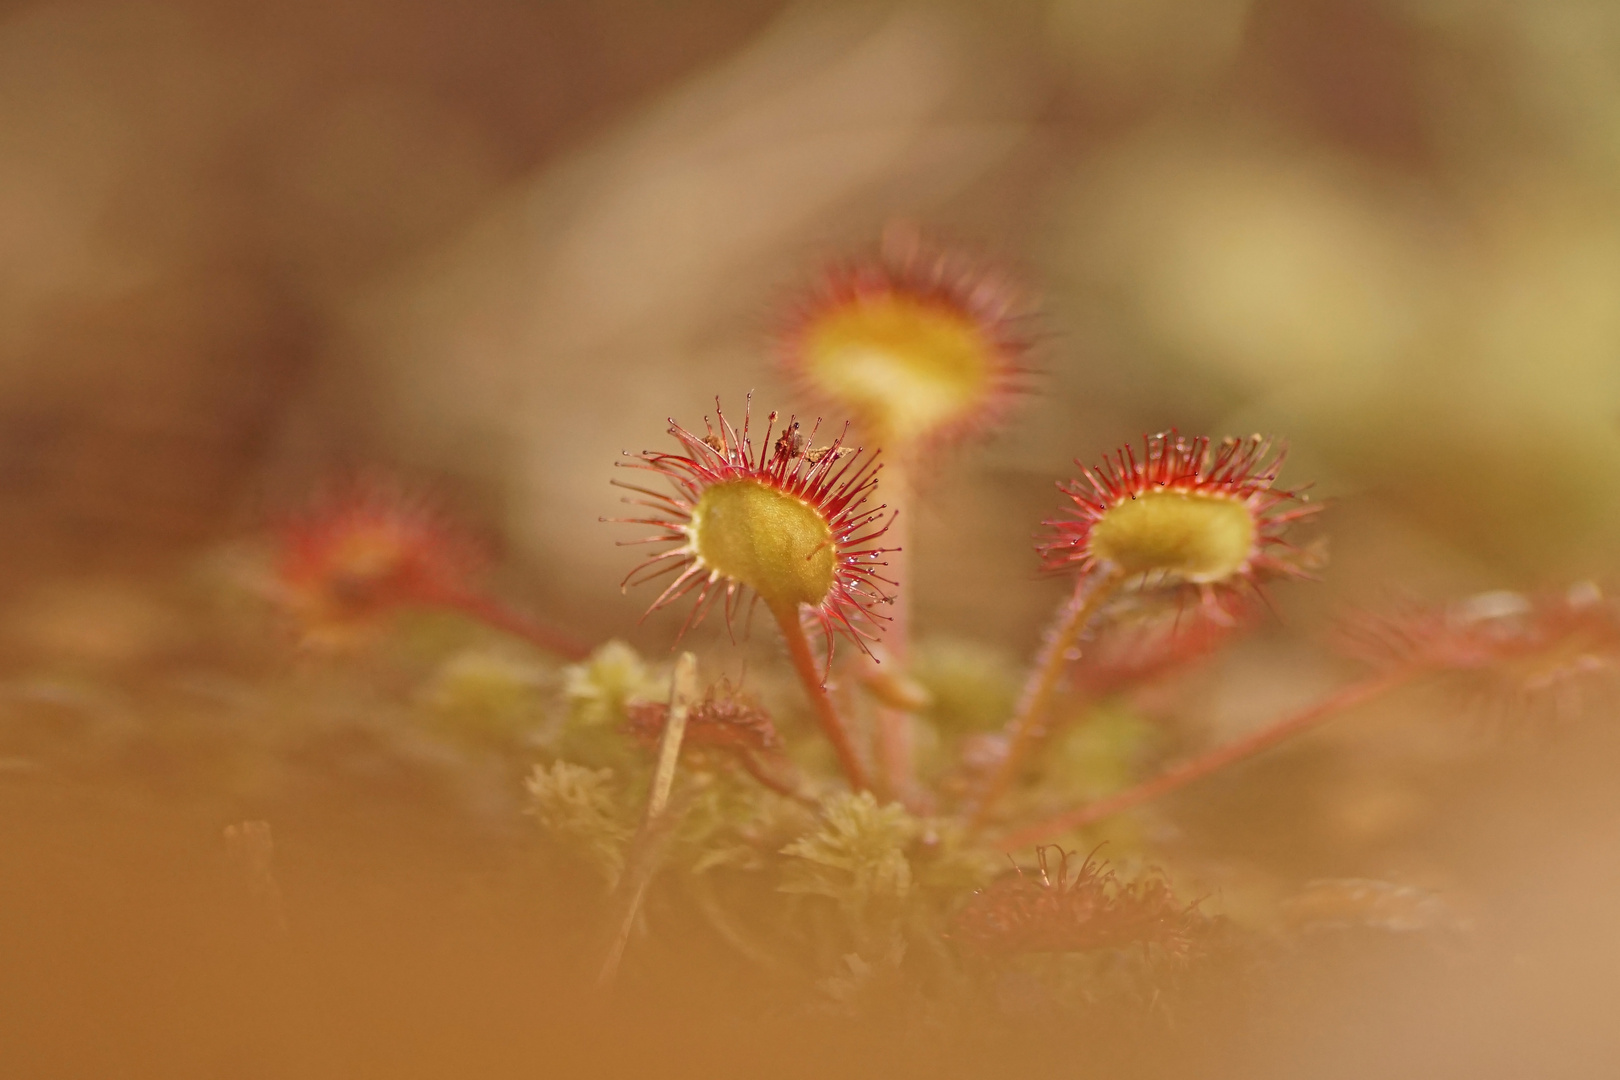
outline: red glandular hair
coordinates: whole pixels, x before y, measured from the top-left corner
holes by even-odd
[[[1036,848],[1038,865],[1034,874],[1018,868],[976,893],[954,919],[950,936],[972,951],[982,954],[1077,952],[1133,946],[1157,946],[1173,956],[1184,957],[1193,952],[1213,922],[1191,905],[1180,903],[1162,878],[1153,875],[1127,883],[1121,882],[1114,871],[1091,856],[1070,876],[1068,853],[1057,847]],[[1056,867],[1052,866],[1051,852],[1056,852]]]
[[[1152,530],[1174,523],[1186,531],[1197,521],[1133,523],[1122,537],[1106,537],[1109,543],[1131,555],[1133,543],[1141,553],[1140,563],[1116,567],[1148,584],[1183,585],[1196,590],[1203,604],[1217,613],[1242,603],[1241,587],[1253,588],[1276,577],[1308,577],[1318,556],[1291,543],[1285,536],[1289,526],[1320,511],[1301,492],[1275,486],[1286,452],[1271,440],[1260,436],[1229,438],[1214,446],[1208,437],[1183,438],[1174,430],[1144,438],[1141,456],[1128,444],[1094,470],[1077,461],[1083,478],[1058,485],[1071,502],[1067,516],[1049,520],[1036,547],[1048,569],[1092,572],[1105,568],[1112,551],[1099,550],[1100,529],[1120,518],[1115,512],[1140,500],[1172,494],[1212,511],[1246,515],[1246,550],[1230,553],[1205,574],[1153,568],[1154,545],[1166,541]],[[1210,526],[1224,524],[1211,513]]]
[[[711,685],[702,700],[693,705],[688,712],[684,736],[684,745],[736,752],[769,752],[780,748],[781,742],[768,713],[758,702],[739,693],[728,684],[717,687]],[[668,705],[660,702],[632,703],[627,710],[627,732],[638,742],[650,746],[658,742],[668,721]]]
[[[850,411],[869,432],[902,441],[936,445],[957,442],[994,427],[1029,384],[1030,305],[1010,276],[964,254],[929,244],[912,228],[890,226],[875,256],[829,264],[818,281],[792,304],[779,336],[779,355],[786,374],[804,394]],[[840,370],[839,349],[851,349],[849,363],[864,349],[869,364],[889,364],[887,371],[867,380],[857,371]],[[917,415],[904,390],[921,385],[939,389],[938,402]]]
[[[483,549],[426,500],[379,481],[353,481],[331,491],[300,513],[283,518],[276,530],[275,578],[281,600],[304,622],[311,635],[338,634],[359,630],[401,608],[458,602],[474,592],[474,581],[487,562]]]
[[[646,451],[622,465],[655,473],[670,484],[670,494],[619,481],[614,482],[636,495],[624,501],[653,511],[650,516],[615,520],[654,527],[655,534],[629,543],[673,545],[644,559],[623,581],[624,588],[674,573],[674,577],[647,610],[649,614],[695,592],[696,598],[680,633],[697,624],[717,597],[724,594],[728,627],[748,590],[763,594],[762,583],[743,581],[706,557],[696,531],[695,512],[707,492],[721,486],[746,480],[788,497],[808,508],[825,524],[832,549],[833,574],[825,595],[808,610],[824,635],[830,663],[834,633],[842,633],[865,651],[886,617],[874,609],[891,598],[883,586],[894,583],[881,576],[882,556],[892,549],[876,546],[892,521],[883,517],[884,506],[867,505],[875,493],[880,466],[860,449],[848,450],[841,435],[826,447],[814,446],[815,428],[805,435],[794,418],[777,433],[778,413],[770,413],[764,435],[756,446],[747,410],[740,432],[724,417],[717,400],[716,420],[701,437],[670,420],[669,434],[680,443],[683,453]]]
[[[1488,719],[1565,721],[1576,718],[1596,701],[1612,702],[1620,672],[1620,605],[1591,583],[1580,583],[1562,592],[1535,593],[1487,592],[1450,605],[1408,605],[1383,614],[1358,613],[1343,621],[1338,639],[1343,652],[1382,668],[1459,673],[1471,684],[1479,714]]]

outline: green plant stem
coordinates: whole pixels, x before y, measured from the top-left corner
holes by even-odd
[[[1090,577],[1080,576],[1073,593],[1060,611],[1057,620],[1048,633],[1019,700],[1011,726],[1012,734],[1004,757],[969,808],[968,817],[970,828],[982,825],[988,812],[1014,781],[1031,751],[1045,732],[1047,713],[1064,671],[1076,654],[1076,644],[1081,633],[1104,603],[1113,595],[1121,579],[1119,572],[1109,570]]]
[[[787,646],[794,668],[811,701],[821,728],[833,747],[842,768],[852,787],[857,791],[869,789],[870,783],[867,771],[855,747],[849,732],[828,693],[822,675],[818,671],[801,623],[797,603],[784,603],[770,605]]]
[[[697,665],[695,656],[688,651],[678,657],[673,671],[666,723],[660,740],[658,756],[642,821],[632,842],[625,872],[616,890],[620,899],[612,925],[612,935],[595,984],[604,992],[612,987],[647,890],[656,872],[663,845],[658,841],[667,831],[663,826],[686,726],[690,703],[697,697]]]
[[[547,626],[487,596],[475,593],[458,593],[435,598],[436,605],[459,613],[502,632],[526,641],[545,651],[575,663],[591,655],[592,648],[563,632]]]
[[[895,583],[895,594],[881,642],[881,658],[892,667],[892,675],[903,678],[910,673],[910,568],[912,484],[905,454],[897,454],[885,464],[884,495],[895,515],[888,536],[895,550],[888,554],[887,574]],[[878,772],[885,794],[910,806],[918,801],[915,767],[915,740],[911,713],[888,703],[879,703],[876,712],[876,744]]]
[[[1413,667],[1404,667],[1348,686],[1305,709],[1227,745],[1215,749],[1172,768],[1150,780],[1106,798],[1016,830],[998,840],[999,848],[1010,851],[1046,841],[1065,832],[1092,824],[1176,790],[1235,763],[1254,756],[1349,709],[1376,698],[1416,679],[1423,671]]]

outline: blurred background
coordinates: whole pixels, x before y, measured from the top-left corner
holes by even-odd
[[[614,0],[284,0],[274,3],[0,3],[0,666],[6,677],[180,667],[213,645],[192,615],[194,578],[331,475],[380,465],[438,490],[504,548],[503,579],[520,601],[594,640],[616,635],[661,654],[674,625],[636,622],[649,596],[621,596],[612,466],[621,451],[666,447],[666,416],[694,427],[714,401],[804,410],[773,365],[771,335],[789,299],[828,260],[866,251],[896,218],[1012,270],[1039,301],[1036,387],[1003,432],[942,462],[918,516],[916,614],[923,634],[968,636],[1026,656],[1063,584],[1040,579],[1028,538],[1071,468],[1147,431],[1277,432],[1294,448],[1285,477],[1335,499],[1326,582],[1278,598],[1293,620],[1379,595],[1455,596],[1485,588],[1552,588],[1616,575],[1620,497],[1620,5],[1599,0],[994,0],[917,4]],[[1580,1011],[1615,991],[1615,868],[1608,754],[1581,743],[1495,784],[1566,794],[1556,825],[1505,797],[1474,814],[1443,817],[1444,847],[1526,889],[1506,935],[1551,933],[1521,984],[1434,987],[1393,1004],[1382,983],[1326,1016],[1281,1075],[1356,1075],[1368,1025],[1403,1063],[1425,1045],[1433,1075],[1612,1075],[1615,1048]],[[48,1033],[75,1038],[72,982],[29,1012],[34,1075],[49,1075]],[[94,891],[98,856],[126,841],[87,825],[62,880]],[[1501,1065],[1503,1029],[1521,1021],[1541,1031],[1544,1070]],[[1308,657],[1276,678],[1283,699],[1312,693],[1336,670]],[[1277,651],[1231,665],[1214,700],[1253,703],[1252,674]],[[196,1075],[282,1075],[208,1058]]]
[[[623,558],[596,519],[616,506],[606,485],[618,452],[661,444],[666,416],[695,424],[717,396],[794,408],[772,368],[770,334],[786,300],[827,259],[870,249],[883,223],[903,218],[1019,271],[1043,303],[1037,392],[987,452],[964,454],[943,472],[918,555],[938,574],[954,558],[983,586],[918,596],[924,620],[1032,639],[1047,596],[1030,584],[1029,525],[1051,507],[1050,480],[1144,430],[1277,431],[1295,444],[1293,472],[1355,502],[1334,528],[1340,573],[1522,585],[1604,571],[1619,529],[1620,373],[1620,128],[1615,9],[1599,3],[1266,2],[790,5],[717,0],[692,4],[388,4],[9,5],[0,33],[0,351],[0,486],[5,597],[11,609],[61,576],[142,574],[187,558],[338,468],[380,462],[453,480],[527,569],[538,600],[599,631],[623,632],[641,601],[616,599]]]

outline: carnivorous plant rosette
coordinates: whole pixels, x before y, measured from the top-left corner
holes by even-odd
[[[656,473],[670,483],[672,494],[617,481],[636,496],[625,501],[648,508],[653,516],[621,520],[655,527],[656,534],[630,543],[666,543],[675,545],[648,557],[625,577],[623,587],[675,575],[648,609],[650,613],[697,593],[681,633],[697,623],[722,594],[729,624],[746,592],[765,602],[779,625],[797,671],[853,786],[866,787],[866,770],[832,702],[803,630],[807,615],[825,639],[825,663],[830,670],[835,635],[843,634],[865,651],[886,618],[875,607],[891,601],[881,569],[886,548],[874,546],[889,528],[884,506],[869,506],[877,485],[878,462],[844,446],[841,436],[824,448],[813,445],[815,429],[804,435],[793,418],[777,433],[778,413],[770,413],[764,436],[755,447],[747,412],[740,432],[727,421],[717,402],[716,419],[700,437],[671,420],[669,432],[682,446],[682,453],[647,451],[623,465]]]
[[[328,648],[352,645],[372,633],[391,617],[407,609],[435,608],[456,611],[568,659],[581,659],[589,650],[583,644],[502,604],[479,584],[488,561],[484,548],[426,498],[374,479],[336,487],[298,514],[284,518],[277,529],[274,580],[277,599],[301,624],[305,644]]]
[[[993,426],[1027,382],[1025,358],[1029,348],[1025,301],[1007,277],[955,252],[927,245],[911,228],[891,225],[876,256],[833,264],[793,305],[778,343],[782,365],[800,390],[853,416],[859,429],[878,442],[889,456],[886,494],[898,517],[890,576],[901,586],[880,655],[885,665],[867,667],[864,683],[878,701],[878,755],[887,792],[918,805],[909,714],[927,700],[909,677],[908,563],[910,503],[917,477],[929,471],[933,451]]]
[[[1299,492],[1275,486],[1285,453],[1262,436],[1226,439],[1214,447],[1206,436],[1186,440],[1173,431],[1144,438],[1141,457],[1128,445],[1095,470],[1081,465],[1083,480],[1058,485],[1074,504],[1070,516],[1046,521],[1050,533],[1036,545],[1048,569],[1079,570],[1075,591],[1049,633],[1016,712],[1007,755],[976,801],[973,819],[980,821],[994,800],[1011,784],[1028,754],[1043,733],[1051,700],[1086,626],[1121,587],[1131,584],[1191,591],[1198,599],[1201,614],[1216,620],[1233,619],[1250,594],[1271,578],[1307,576],[1319,556],[1288,541],[1288,527],[1320,510]]]
[[[1059,485],[1073,503],[1072,516],[1046,521],[1051,532],[1037,547],[1048,567],[1140,580],[1145,585],[1186,585],[1196,590],[1205,605],[1220,605],[1234,589],[1256,586],[1272,577],[1307,575],[1308,558],[1283,536],[1290,525],[1321,510],[1302,494],[1274,486],[1286,453],[1271,440],[1260,436],[1226,439],[1214,448],[1207,437],[1185,439],[1174,431],[1144,438],[1142,459],[1127,445],[1095,470],[1080,465],[1084,480]]]
[[[1155,946],[1172,957],[1185,958],[1203,945],[1219,924],[1192,905],[1179,902],[1164,879],[1152,874],[1130,882],[1121,881],[1116,872],[1093,856],[1087,856],[1073,875],[1069,870],[1069,853],[1056,846],[1036,847],[1038,864],[1034,874],[1018,867],[977,892],[955,917],[950,936],[971,952],[987,956],[1047,952],[1069,952]]]
[[[280,523],[275,571],[277,586],[284,605],[300,620],[311,643],[332,644],[361,635],[379,620],[401,608],[435,603],[442,597],[467,593],[484,560],[479,548],[427,505],[375,484],[354,484],[321,498],[299,515],[290,516]]]
[[[1029,374],[1024,362],[1030,344],[1022,326],[1022,300],[1008,280],[956,253],[930,248],[909,231],[890,229],[877,258],[835,264],[795,307],[780,341],[783,366],[803,391],[852,412],[861,428],[890,450],[959,439],[993,425],[1022,387]]]

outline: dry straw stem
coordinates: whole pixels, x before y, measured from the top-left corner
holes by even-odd
[[[665,818],[691,703],[697,698],[697,660],[691,652],[685,652],[677,659],[672,676],[667,721],[660,741],[657,761],[643,820],[632,842],[626,871],[616,891],[619,899],[612,925],[612,935],[596,981],[598,990],[611,991],[647,890],[656,872],[662,852],[662,840],[667,834]]]
[[[225,828],[223,832],[227,855],[236,866],[250,897],[267,925],[280,935],[288,934],[289,926],[281,890],[274,874],[274,843],[270,823],[260,820],[249,820]]]
[[[764,709],[724,681],[718,686],[711,685],[701,701],[688,708],[685,737],[687,747],[723,753],[741,766],[757,782],[780,795],[814,807],[820,803],[803,789],[793,763],[781,753],[781,740]],[[668,704],[643,702],[628,705],[627,730],[636,739],[657,745],[668,722]]]

